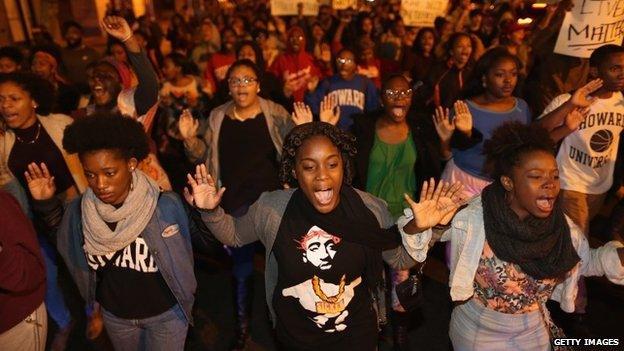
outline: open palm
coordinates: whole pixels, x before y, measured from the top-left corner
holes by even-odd
[[[460,201],[460,196],[462,185],[457,182],[453,184],[443,181],[439,182],[436,187],[435,181],[431,178],[429,182],[425,181],[421,191],[420,200],[417,204],[407,194],[405,197],[414,215],[412,226],[420,231],[428,229],[438,224],[448,224],[459,207]]]
[[[449,118],[449,109],[441,106],[437,106],[435,110],[433,117],[434,126],[439,137],[441,141],[449,143],[456,128],[454,120],[452,122]]]
[[[192,116],[191,112],[186,108],[181,115],[178,121],[178,128],[183,139],[186,140],[190,139],[196,136],[199,128],[199,121]]]
[[[599,89],[603,85],[603,81],[600,79],[594,79],[573,93],[570,99],[570,101],[574,106],[579,107],[587,107],[591,105],[595,99],[589,95]]]
[[[56,194],[56,188],[54,178],[50,173],[44,162],[39,165],[33,162],[27,166],[28,170],[24,173],[32,198],[36,200],[49,200]]]
[[[311,110],[309,106],[302,102],[296,102],[293,104],[292,121],[297,125],[308,123],[313,121],[313,115]]]
[[[456,129],[464,134],[468,134],[472,130],[473,124],[473,120],[472,115],[467,104],[463,101],[459,100],[454,103],[455,120],[454,120]]]
[[[189,204],[193,205],[200,209],[207,210],[214,210],[219,204],[226,188],[223,187],[217,190],[215,182],[206,169],[204,164],[196,166],[196,170],[195,175],[187,174],[188,183],[192,190],[185,188],[184,193],[185,198]]]
[[[320,110],[319,117],[322,122],[325,122],[333,125],[337,124],[340,118],[340,109],[337,99],[335,95],[326,95],[323,99],[320,104]]]

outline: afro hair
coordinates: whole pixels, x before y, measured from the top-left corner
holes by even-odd
[[[120,114],[102,113],[96,113],[96,114],[76,120],[73,124],[69,125],[64,131],[63,144],[64,149],[71,153],[77,153],[81,156],[87,153],[102,150],[117,150],[123,158],[127,160],[134,158],[140,161],[146,158],[149,153],[149,149],[148,138],[141,123],[133,119],[124,117]]]
[[[490,139],[484,142],[484,153],[486,157],[486,170],[492,179],[498,180],[503,175],[510,176],[514,166],[519,165],[523,156],[536,151],[542,151],[554,155],[554,144],[547,130],[537,124],[532,124],[528,125],[515,121],[511,121],[503,124],[494,130]]]

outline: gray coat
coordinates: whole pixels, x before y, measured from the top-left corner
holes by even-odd
[[[237,247],[259,240],[263,243],[266,249],[265,288],[267,302],[274,324],[276,320],[272,304],[272,298],[277,283],[278,273],[278,265],[272,249],[285,211],[288,203],[295,190],[288,189],[263,193],[244,216],[236,218],[226,214],[220,206],[215,211],[202,211],[201,217],[210,231],[224,244]],[[381,227],[388,228],[395,224],[385,202],[369,194],[355,189],[367,208],[374,214]],[[399,269],[408,269],[416,263],[402,246],[395,249],[383,251],[383,258],[391,267]]]
[[[230,101],[215,108],[210,114],[206,123],[202,125],[199,134],[202,138],[196,137],[185,143],[185,152],[190,162],[195,163],[205,162],[208,170],[213,177],[220,183],[220,173],[219,154],[218,150],[220,130],[225,115],[231,112],[234,107],[234,101]],[[294,126],[294,124],[289,113],[281,106],[271,101],[259,97],[260,107],[265,118],[271,139],[277,151],[277,162],[281,157],[282,149],[284,138]]]

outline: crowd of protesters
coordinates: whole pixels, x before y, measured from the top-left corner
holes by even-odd
[[[78,288],[87,322],[86,338],[95,339],[105,330],[115,350],[182,350],[193,319],[196,288],[194,253],[219,240],[233,261],[232,284],[236,321],[231,350],[244,350],[250,341],[253,259],[260,243],[264,246],[266,299],[278,347],[285,350],[338,349],[377,350],[380,326],[390,317],[395,350],[409,350],[408,320],[415,307],[399,287],[414,278],[436,241],[447,242],[450,296],[457,303],[450,321],[450,337],[455,350],[550,349],[552,338],[565,335],[548,314],[545,301],[557,300],[570,319],[568,333],[584,335],[587,294],[583,276],[606,276],[611,282],[624,286],[624,160],[619,140],[624,124],[624,47],[609,44],[595,49],[588,60],[552,52],[565,15],[574,5],[568,0],[532,8],[532,1],[459,1],[452,1],[447,16],[437,18],[433,27],[408,27],[399,16],[399,1],[378,1],[339,11],[322,4],[316,16],[271,16],[267,1],[249,1],[205,13],[184,12],[162,21],[111,11],[100,23],[108,39],[105,51],[86,46],[82,24],[71,20],[62,25],[63,44],[54,42],[43,30],[32,43],[0,47],[0,350],[37,350],[64,350],[77,319],[67,307],[67,289]],[[614,213],[600,233],[605,245],[589,248],[590,222],[604,206]],[[47,314],[55,325],[55,334],[47,336]],[[74,284],[70,288],[59,282],[64,273]]]

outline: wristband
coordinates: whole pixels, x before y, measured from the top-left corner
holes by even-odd
[[[449,223],[445,225],[440,224],[436,224],[432,229],[443,231],[447,230],[451,227],[451,223]]]
[[[129,35],[122,39],[120,40],[124,43],[127,42],[131,37],[132,39],[133,33],[131,32],[130,31]]]

